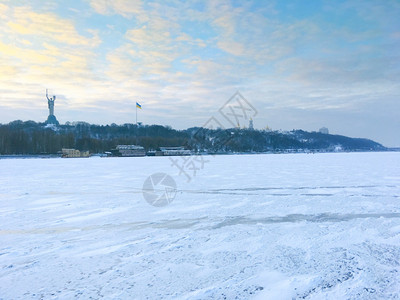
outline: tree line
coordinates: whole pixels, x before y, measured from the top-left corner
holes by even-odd
[[[232,152],[257,152],[295,150],[330,151],[341,149],[345,151],[369,151],[385,150],[383,146],[373,141],[366,139],[349,138],[349,137],[296,130],[288,132],[244,129],[233,128],[229,129],[211,129],[196,127],[183,130],[176,130],[168,126],[152,125],[137,126],[134,124],[112,125],[96,125],[83,122],[68,123],[58,126],[30,121],[22,121],[18,120],[5,124],[0,124],[0,155],[29,154],[55,154],[60,152],[62,148],[72,148],[80,150],[87,150],[93,153],[103,153],[112,149],[121,144],[137,144],[143,146],[146,151],[171,146],[183,146],[188,149],[198,152],[227,153]]]

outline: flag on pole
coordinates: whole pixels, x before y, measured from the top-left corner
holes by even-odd
[[[136,107],[141,109],[142,108],[140,104],[137,102],[136,103]]]

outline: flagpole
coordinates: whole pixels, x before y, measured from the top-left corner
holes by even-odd
[[[136,112],[136,146],[138,143],[138,129],[137,114],[137,104],[135,104]]]

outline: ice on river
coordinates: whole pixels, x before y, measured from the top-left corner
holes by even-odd
[[[0,299],[74,298],[157,299],[381,299],[400,298],[400,153],[387,153],[351,153],[205,156],[201,168],[190,173],[191,180],[166,157],[63,159],[0,159]],[[176,181],[177,193],[172,203],[163,207],[150,206],[143,198],[142,187],[147,177],[159,171],[168,174]]]

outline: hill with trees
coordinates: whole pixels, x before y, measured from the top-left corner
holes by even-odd
[[[22,121],[18,120],[5,124],[0,124],[0,155],[37,154],[56,154],[63,148],[74,148],[80,150],[88,150],[92,153],[103,153],[121,144],[137,144],[143,146],[146,151],[155,150],[160,147],[177,146],[183,146],[196,152],[220,153],[271,152],[289,151],[293,152],[316,151],[320,152],[343,151],[378,151],[387,150],[384,146],[369,139],[351,138],[345,136],[295,130],[289,132],[230,128],[232,129],[211,129],[195,127],[184,130],[176,130],[168,126],[152,125],[137,126],[134,124],[112,125],[95,125],[84,122],[67,123],[59,126],[31,121]]]

